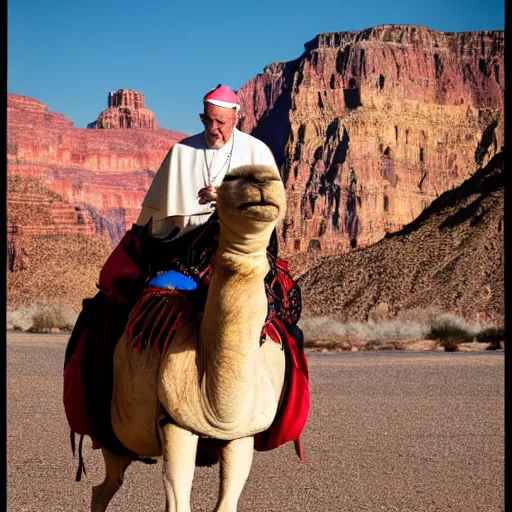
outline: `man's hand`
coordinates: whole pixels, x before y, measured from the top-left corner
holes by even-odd
[[[210,202],[214,203],[212,206],[214,206],[217,199],[217,191],[215,187],[211,186],[209,186],[201,189],[198,194],[199,200],[199,204],[206,204]]]

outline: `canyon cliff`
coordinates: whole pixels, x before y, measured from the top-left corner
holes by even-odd
[[[321,263],[304,274],[299,280],[302,290],[304,316],[331,316],[343,321],[385,318],[405,313],[426,315],[427,311],[432,314],[449,313],[481,323],[503,326],[505,309],[504,256],[504,154],[499,152],[486,165],[458,187],[443,193],[416,219],[399,231],[388,235],[377,243],[341,256],[326,257]]]
[[[15,94],[8,94],[7,117],[7,241],[8,295],[10,307],[17,307],[27,302],[53,302],[79,311],[82,298],[94,295],[99,271],[114,246],[136,219],[140,211],[142,201],[156,171],[170,148],[186,135],[158,127],[151,111],[144,109],[143,95],[128,95],[128,101],[138,102],[131,105],[132,119],[154,119],[145,126],[131,126],[138,129],[79,129],[65,116],[50,111],[45,104],[35,99]],[[109,96],[110,119],[116,119],[112,112],[127,108],[126,95],[122,106],[117,106],[118,98]],[[103,111],[98,118],[108,118]]]
[[[265,141],[274,151],[286,185],[289,207],[280,235],[280,248],[299,274],[322,256],[342,253],[371,244],[415,219],[440,194],[461,184],[499,152],[504,142],[503,123],[504,83],[504,32],[500,31],[445,33],[418,26],[386,25],[361,31],[320,34],[305,45],[305,52],[295,61],[273,63],[238,91],[243,114],[239,127]]]
[[[293,273],[298,277],[324,258],[334,255],[349,257],[413,222],[442,194],[460,186],[485,167],[501,150],[504,143],[503,111],[504,93],[504,31],[444,33],[417,26],[387,25],[360,31],[322,34],[305,44],[304,54],[292,61],[271,64],[237,91],[242,108],[239,128],[265,141],[274,152],[286,186],[288,210],[279,232],[280,251],[291,263]],[[78,311],[83,298],[94,294],[99,271],[110,252],[138,216],[143,198],[169,148],[186,135],[160,128],[153,112],[145,108],[143,93],[124,89],[109,93],[107,107],[87,129],[76,128],[66,116],[52,112],[38,100],[14,94],[8,94],[7,126],[8,202],[8,296],[10,308],[37,301],[60,303]],[[321,308],[306,295],[305,311],[311,314],[324,314]],[[373,296],[352,315],[367,315],[376,300]],[[338,262],[329,268],[333,277],[344,264]],[[397,310],[403,303],[389,298],[390,309]],[[371,266],[376,262],[364,258],[356,261]],[[479,230],[474,236],[487,240]],[[388,244],[398,250],[403,246]]]
[[[170,148],[186,135],[156,127],[153,123],[138,129],[76,129],[72,122],[62,115],[49,111],[46,105],[34,99],[9,93],[7,115],[8,130],[7,153],[8,175],[39,181],[42,186],[61,197],[74,214],[56,215],[53,233],[96,234],[108,234],[115,244],[128,228],[129,229],[140,211],[141,203],[156,171]],[[24,219],[26,231],[37,234],[37,219]],[[31,195],[21,199],[13,189],[13,195],[8,196],[8,200],[29,202],[34,199]]]

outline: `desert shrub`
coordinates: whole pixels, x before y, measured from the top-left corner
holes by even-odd
[[[450,314],[444,314],[446,315],[432,316],[430,320],[430,329],[426,337],[428,339],[439,340],[446,350],[451,351],[453,343],[464,343],[473,341],[475,334],[479,329],[478,327],[468,324],[465,320]],[[447,342],[445,346],[442,342]]]
[[[487,325],[476,322],[472,322],[462,317],[455,315],[451,313],[444,313],[442,314],[434,314],[430,315],[429,320],[430,327],[438,327],[446,325],[449,325],[457,327],[470,333],[474,336],[480,331],[484,328],[489,326]]]
[[[439,317],[433,317],[431,320],[431,327],[426,337],[427,339],[438,340],[447,352],[453,352],[458,350],[458,346],[459,344],[473,341],[475,335],[473,330],[462,320],[456,317],[452,317],[451,315],[444,315]]]
[[[322,317],[302,317],[298,325],[303,329],[305,340],[315,341],[319,339],[328,338],[367,340],[375,342],[382,342],[392,340],[415,339],[423,339],[428,329],[428,325],[422,321],[419,321],[413,318],[398,318],[361,321],[350,321],[344,322],[331,317],[324,316]]]
[[[8,307],[6,317],[6,326],[7,330],[16,330],[32,332],[47,332],[54,328],[64,331],[70,331],[75,323],[78,313],[68,306],[64,305],[54,305],[38,303],[33,303],[16,308]]]
[[[474,338],[474,334],[458,326],[447,324],[443,324],[445,325],[432,326],[430,330],[427,335],[427,339],[437,340],[441,341],[448,340],[453,340],[459,343],[471,342]]]
[[[310,348],[314,346],[316,341],[310,338],[305,338],[304,341],[304,347],[306,348]]]
[[[487,350],[497,350],[501,349],[501,341],[499,340],[492,340],[487,348]]]
[[[478,342],[490,342],[490,343],[503,341],[505,338],[505,332],[504,328],[489,327],[482,330],[477,334],[476,338]]]
[[[476,323],[471,323],[461,317],[448,313],[441,314],[431,310],[418,310],[401,311],[396,317],[375,319],[370,317],[367,321],[343,321],[336,318],[327,316],[309,317],[302,317],[299,324],[303,331],[307,346],[319,340],[331,339],[344,340],[369,340],[374,343],[379,343],[403,340],[418,340],[427,339],[442,340],[452,338],[459,342],[471,342],[477,332],[481,331],[486,326]]]
[[[451,338],[446,338],[448,339],[442,339],[440,343],[444,348],[446,352],[453,352],[458,351],[458,346],[461,342],[455,339]]]
[[[73,327],[72,323],[66,318],[62,310],[57,307],[51,306],[42,306],[32,314],[31,326],[28,329],[29,332],[49,332],[53,329],[58,329],[62,331],[71,331]]]

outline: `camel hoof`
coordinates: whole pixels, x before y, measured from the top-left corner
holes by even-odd
[[[92,491],[91,508],[91,512],[105,512],[108,505],[109,499],[106,498],[104,491],[104,484],[99,484],[101,485],[93,486]]]

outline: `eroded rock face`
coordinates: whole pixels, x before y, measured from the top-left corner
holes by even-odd
[[[8,211],[17,212],[16,229],[7,228],[14,232],[22,231],[25,237],[56,235],[108,235],[115,244],[136,219],[140,211],[142,201],[156,171],[170,148],[186,135],[159,128],[152,130],[92,130],[75,128],[72,122],[61,115],[49,111],[46,105],[34,99],[9,93],[8,98],[7,124],[8,128],[7,157],[9,182]],[[23,207],[28,213],[29,207],[40,213],[34,215],[23,214]],[[44,223],[37,215],[46,215]],[[39,183],[39,188],[32,183]]]
[[[280,246],[287,258],[305,263],[323,255],[338,254],[369,245],[413,220],[440,194],[459,185],[497,153],[503,144],[504,56],[504,31],[489,31],[462,33],[443,33],[416,26],[387,25],[361,31],[322,34],[306,44],[304,54],[295,61],[267,66],[263,73],[245,84],[238,93],[244,117],[239,127],[261,138],[272,148],[280,164],[288,195],[288,209],[281,233]]]
[[[108,108],[101,112],[95,123],[93,123],[88,127],[99,129],[154,129],[158,127],[155,116],[153,112],[145,108],[144,94],[136,91],[125,89],[109,92],[108,99]]]
[[[400,314],[408,313],[413,321],[430,314],[450,313],[476,322],[502,326],[505,312],[504,301],[504,190],[505,174],[503,153],[497,153],[486,166],[478,170],[459,186],[440,195],[419,217],[399,231],[366,248],[339,256],[328,257],[300,278],[304,316],[332,316],[344,321],[395,317]]]

